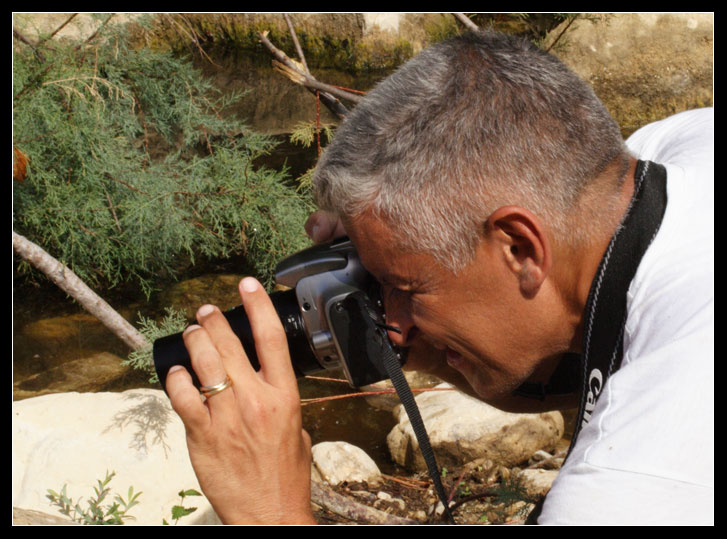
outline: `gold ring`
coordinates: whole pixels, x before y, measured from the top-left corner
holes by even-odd
[[[218,384],[210,386],[204,386],[200,387],[200,393],[207,398],[218,393],[219,393],[232,385],[232,380],[227,376],[225,380]]]

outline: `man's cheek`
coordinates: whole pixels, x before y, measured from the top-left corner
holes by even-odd
[[[446,365],[446,357],[445,350],[438,349],[423,339],[417,339],[407,350],[407,359],[403,369],[410,370],[416,370],[426,372],[437,371]]]

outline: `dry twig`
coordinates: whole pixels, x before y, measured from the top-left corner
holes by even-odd
[[[288,14],[284,13],[283,15],[289,28],[290,33],[300,60],[303,65],[303,68],[306,73],[310,74],[305,57],[302,50],[291,20]]]
[[[416,521],[402,517],[389,514],[379,510],[359,503],[346,497],[315,481],[311,481],[311,498],[312,502],[338,515],[355,522],[386,525],[419,524]]]
[[[479,30],[479,27],[468,17],[463,13],[453,13],[453,16],[458,20],[466,27],[470,30],[475,31]]]
[[[395,394],[396,390],[392,388],[378,391],[369,391],[354,393],[350,393],[325,397],[305,399],[301,399],[301,406],[342,399],[360,397],[375,396],[387,394]],[[433,391],[449,391],[455,388],[444,387],[442,388],[412,388],[411,391],[415,393]]]
[[[320,97],[324,104],[337,116],[342,120],[349,110],[336,98],[345,99],[355,103],[361,102],[361,96],[341,90],[333,86],[322,83],[318,81],[311,75],[301,70],[284,52],[280,50],[271,43],[267,36],[267,32],[259,32],[258,36],[260,40],[273,55],[278,62],[286,66],[291,74],[296,74],[292,81],[303,86],[315,94],[316,90],[320,92]]]
[[[546,52],[549,52],[557,43],[579,16],[577,13],[575,16],[571,17],[567,24],[550,45],[547,47]]]

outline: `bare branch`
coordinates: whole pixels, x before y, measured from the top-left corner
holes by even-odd
[[[38,46],[39,46],[46,41],[52,38],[69,23],[70,23],[70,21],[74,19],[78,13],[73,13],[70,17],[57,28],[48,36],[44,39],[40,41],[39,40]]]
[[[79,44],[75,49],[78,50],[92,41],[113,17],[114,17],[115,13],[111,13],[108,18],[104,20],[102,24],[98,27],[94,33],[90,36],[82,43]]]
[[[22,34],[14,27],[13,30],[13,36],[20,41],[29,46],[35,50],[37,46]]]
[[[135,350],[150,345],[147,339],[90,288],[71,270],[40,247],[23,236],[13,231],[13,248],[21,257],[42,272],[64,291],[73,298],[131,348]]]
[[[296,74],[296,78],[295,82],[305,87],[314,94],[317,89],[320,93],[320,98],[329,109],[337,116],[343,119],[349,110],[337,100],[336,96],[357,103],[363,98],[359,96],[319,82],[311,75],[303,71],[283,52],[273,45],[267,37],[267,32],[259,32],[258,36],[260,40],[273,55],[278,62],[286,66],[291,72]]]
[[[475,31],[479,30],[479,27],[468,17],[463,13],[453,13],[454,17],[458,19],[462,24],[470,30]]]
[[[571,17],[567,24],[564,28],[549,46],[547,47],[546,52],[549,52],[557,43],[570,27],[573,23],[579,16],[579,14],[574,15],[576,16]]]
[[[45,62],[45,58],[38,48],[38,44],[34,43],[29,39],[27,38],[14,27],[13,30],[13,37],[31,48],[36,56],[41,62]]]
[[[310,75],[310,72],[304,55],[291,20],[288,14],[284,13],[283,15],[289,28],[291,36],[293,40],[296,50],[301,61],[304,67],[304,71]]]

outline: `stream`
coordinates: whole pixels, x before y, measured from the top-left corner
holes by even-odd
[[[102,391],[123,391],[142,387],[160,389],[159,384],[149,383],[147,374],[121,365],[129,351],[125,344],[63,294],[45,284],[38,288],[23,285],[16,287],[13,304],[13,399],[17,400],[50,393],[73,391],[89,392]],[[384,473],[394,473],[394,466],[389,460],[385,437],[395,424],[393,414],[372,408],[363,397],[354,397],[303,405],[303,423],[314,444],[324,441],[346,441],[363,449],[377,462]],[[201,302],[184,304],[185,299],[192,302],[202,291],[219,284],[217,295],[207,299],[224,309],[235,304],[236,282],[242,275],[216,274],[212,273],[199,276],[172,286],[176,300],[173,306],[178,309],[186,308],[192,314]],[[302,400],[348,394],[356,392],[345,382],[301,378],[298,383]],[[124,305],[111,299],[110,303],[131,322],[135,322],[135,312],[140,311],[146,317],[152,317],[170,304],[145,304],[138,299]],[[343,379],[342,372],[326,371],[321,377]],[[171,297],[168,293],[157,295],[164,298]]]
[[[147,373],[120,365],[130,351],[126,345],[52,283],[42,280],[32,283],[15,274],[13,290],[13,401],[50,393],[69,392],[122,391],[139,388],[162,388],[157,384],[149,383]],[[120,285],[111,290],[96,290],[108,303],[137,328],[140,316],[160,320],[166,307],[185,310],[190,320],[198,307],[204,303],[214,303],[224,310],[239,304],[236,285],[246,273],[245,260],[238,257],[227,260],[209,260],[190,268],[180,280],[159,284],[160,291],[154,292],[148,300],[137,288]],[[372,408],[361,396],[303,405],[303,423],[314,444],[324,441],[346,441],[364,449],[377,463],[384,473],[395,473],[395,465],[390,461],[385,437],[395,424],[393,414]],[[285,136],[279,136],[280,144],[275,153],[264,158],[264,164],[271,168],[289,167],[292,177],[305,171],[315,159],[315,149],[304,149],[291,144]],[[310,379],[299,379],[299,387],[302,400],[354,393],[347,383]],[[342,373],[328,371],[320,376],[343,379]]]

